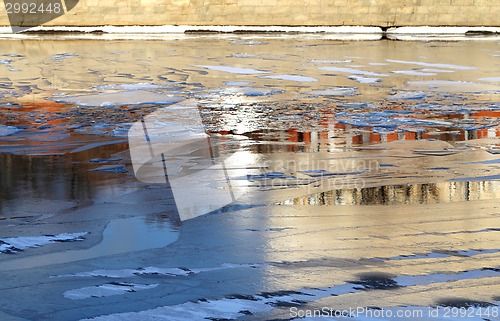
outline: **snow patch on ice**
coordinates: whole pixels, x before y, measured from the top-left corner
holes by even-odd
[[[128,292],[133,292],[150,289],[157,287],[160,284],[141,284],[122,282],[115,282],[97,286],[87,287],[66,291],[63,294],[64,297],[69,299],[76,300],[86,299],[88,298],[105,297],[124,294]]]
[[[59,275],[54,277],[96,277],[119,278],[124,278],[136,276],[147,275],[179,276],[186,276],[206,272],[229,269],[242,268],[255,268],[263,266],[262,264],[239,264],[225,263],[217,267],[197,268],[190,269],[186,268],[171,268],[153,267],[149,267],[134,269],[108,270],[103,269],[87,272],[83,272],[65,275]]]
[[[83,320],[98,320],[102,321],[115,320],[155,320],[161,316],[162,319],[173,321],[182,321],[186,320],[195,321],[199,321],[227,319],[235,319],[243,316],[249,312],[253,314],[273,310],[275,305],[286,304],[292,306],[298,306],[304,302],[308,302],[333,295],[340,295],[356,291],[351,284],[347,284],[321,289],[308,289],[300,291],[289,291],[265,292],[258,295],[239,295],[229,296],[223,299],[209,300],[204,299],[196,302],[187,302],[172,306],[164,306],[153,309],[136,312],[122,313],[100,316]]]
[[[28,248],[34,248],[43,246],[52,243],[61,242],[84,241],[84,236],[88,234],[88,232],[80,232],[78,233],[63,233],[54,235],[34,236],[19,237],[5,238],[0,239],[0,253],[15,253],[24,250]]]
[[[275,307],[285,306],[289,307],[298,306],[332,296],[338,296],[372,289],[356,280],[323,288],[304,288],[294,291],[263,292],[259,294],[251,295],[246,294],[240,295],[229,295],[224,298],[211,300],[203,299],[193,302],[187,302],[171,306],[164,306],[153,309],[136,312],[132,312],[104,315],[84,320],[155,320],[159,317],[170,320],[184,320],[201,321],[213,319],[236,319],[247,314],[263,313],[271,310]],[[396,287],[422,285],[426,285],[438,282],[447,282],[465,279],[476,279],[499,276],[495,269],[483,269],[447,274],[434,274],[411,276],[398,276],[387,279],[393,281]]]

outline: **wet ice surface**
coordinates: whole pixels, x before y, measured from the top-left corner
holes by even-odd
[[[8,270],[14,268],[29,268],[66,263],[118,254],[133,252],[163,247],[176,241],[179,236],[179,232],[168,226],[152,226],[143,223],[144,219],[141,217],[132,217],[123,219],[115,219],[109,222],[102,233],[102,241],[98,244],[88,249],[82,250],[75,250],[38,255],[23,258],[6,262],[0,265],[0,270]],[[46,237],[18,238],[6,238],[3,245],[2,252],[15,252],[19,249],[30,247],[36,247],[47,243],[71,241],[82,241],[82,236],[87,233],[81,233],[76,235],[70,234],[64,234]]]
[[[0,68],[0,236],[3,248],[26,235],[39,237],[26,250],[0,256],[2,312],[30,320],[76,320],[96,317],[103,320],[144,320],[164,317],[170,320],[240,319],[245,320],[301,320],[290,314],[290,308],[330,307],[339,310],[353,308],[424,310],[437,306],[498,307],[498,197],[498,154],[487,153],[498,145],[500,108],[497,60],[498,42],[348,42],[262,35],[254,36],[187,37],[174,41],[2,41]],[[209,161],[242,197],[223,208],[181,223],[176,216],[175,195],[165,186],[135,180],[126,137],[131,126],[159,109],[178,108],[174,104],[185,98],[197,100],[200,118],[209,131],[199,137],[204,143],[183,147],[166,156],[170,172],[185,175],[201,172]],[[182,128],[191,115],[181,108],[174,117],[154,125],[169,145],[193,139],[193,132]],[[204,183],[196,183],[196,187],[185,186],[185,200],[197,200]],[[88,231],[78,242],[63,242],[44,235],[71,235]],[[359,320],[384,320],[354,315],[334,319]],[[162,170],[160,161],[151,165]]]

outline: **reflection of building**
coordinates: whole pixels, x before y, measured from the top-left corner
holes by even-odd
[[[292,205],[387,205],[410,204],[422,204],[443,203],[478,200],[493,199],[500,198],[500,181],[471,181],[469,182],[451,182],[407,185],[395,185],[354,189],[342,189],[323,192],[301,197],[283,202],[281,204]]]
[[[471,123],[470,130],[451,127],[440,126],[426,127],[422,126],[423,130],[418,130],[406,128],[392,132],[380,133],[374,132],[373,128],[369,127],[357,127],[352,125],[336,122],[334,118],[334,113],[324,113],[317,131],[303,131],[293,128],[283,131],[275,132],[275,136],[271,140],[278,140],[281,138],[285,141],[293,143],[288,146],[288,151],[303,151],[305,146],[295,143],[306,143],[309,151],[330,150],[336,146],[346,146],[403,140],[436,139],[446,141],[462,141],[471,139],[500,137],[500,127],[490,127],[478,128]],[[454,119],[480,119],[485,117],[500,118],[500,111],[477,111],[470,115],[458,114],[447,115],[440,118],[445,120]],[[247,134],[252,138],[256,139],[263,138],[258,134],[264,131],[260,131]]]

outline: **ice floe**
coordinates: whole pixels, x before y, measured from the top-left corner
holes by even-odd
[[[183,100],[183,98],[144,90],[133,90],[131,91],[127,91],[115,93],[102,93],[87,95],[75,96],[59,97],[51,98],[56,101],[75,104],[81,106],[95,106],[108,107],[120,105],[154,104],[172,104]]]
[[[236,96],[240,95],[250,97],[270,96],[283,93],[284,91],[280,89],[269,88],[249,87],[243,87],[243,85],[233,85],[232,87],[226,88],[221,89],[211,90],[209,92],[210,97],[215,96],[215,97],[226,96]]]
[[[247,86],[251,84],[252,84],[252,82],[240,81],[228,81],[224,83],[229,86]]]
[[[387,62],[403,64],[407,64],[421,66],[427,67],[442,68],[446,68],[458,70],[474,70],[478,68],[467,66],[463,66],[451,64],[432,63],[428,62],[410,61],[398,60],[390,59],[386,59]]]
[[[416,76],[434,76],[437,74],[435,73],[426,72],[414,70],[394,70],[396,71],[391,71],[392,73],[409,75]]]
[[[246,39],[243,39],[239,40],[234,40],[229,42],[230,44],[235,45],[247,45],[251,46],[256,45],[267,45],[268,43],[269,42],[262,41],[250,40]]]
[[[301,82],[316,82],[319,80],[318,79],[311,77],[303,76],[299,75],[287,74],[283,74],[281,75],[277,75],[265,76],[262,78],[267,78],[274,79],[290,81]]]
[[[438,80],[437,80],[430,80],[426,81],[408,81],[407,84],[412,87],[429,90],[439,90],[451,92],[466,92],[473,93],[493,91],[499,91],[500,89],[498,86],[491,85],[487,85],[473,82],[465,81]]]
[[[426,94],[423,92],[414,92],[408,91],[410,92],[403,92],[392,95],[387,98],[387,100],[421,100],[425,98],[426,98]]]
[[[78,288],[80,289],[69,290],[64,292],[63,295],[66,298],[74,300],[78,300],[90,298],[104,297],[116,295],[121,295],[127,293],[151,289],[156,287],[160,284],[140,284],[124,282],[114,282],[106,284],[97,286]]]
[[[351,87],[337,87],[335,88],[329,88],[311,91],[307,93],[308,95],[317,96],[352,96],[358,94],[358,92],[357,88]]]
[[[124,84],[109,84],[92,87],[92,89],[97,90],[141,90],[156,89],[163,88],[165,87],[157,84],[149,83],[126,83]]]
[[[471,126],[466,124],[466,125],[449,121],[444,121],[437,119],[422,119],[406,117],[402,117],[402,113],[392,113],[389,111],[384,111],[380,112],[364,112],[356,113],[338,112],[336,116],[338,122],[351,125],[358,127],[378,127],[377,130],[381,132],[382,128],[391,128],[395,129],[398,128],[407,130],[416,127],[418,128],[423,126],[428,127],[445,127],[467,129]],[[387,133],[387,129],[383,130]]]
[[[24,250],[28,248],[34,248],[43,246],[52,243],[61,242],[84,241],[84,236],[88,234],[87,232],[80,232],[78,233],[63,233],[54,235],[34,236],[17,237],[5,238],[0,239],[0,253],[15,253]]]
[[[1,125],[0,123],[0,137],[13,135],[14,134],[21,131],[23,130],[14,126],[9,126]]]
[[[500,77],[488,77],[486,78],[480,78],[478,79],[482,81],[493,82],[500,82]]]
[[[364,84],[377,83],[381,81],[381,79],[380,78],[370,77],[357,76],[353,75],[354,76],[348,76],[348,79],[350,79],[358,82]]]
[[[331,64],[336,64],[351,63],[354,61],[350,60],[326,60],[318,59],[314,59],[310,61],[313,63]]]
[[[73,57],[78,56],[77,54],[73,53],[60,53],[62,54],[57,54],[52,56],[51,59],[55,61],[61,61],[65,59]]]
[[[255,54],[241,53],[234,53],[230,55],[231,57],[240,58],[251,58],[256,56]]]
[[[264,74],[268,73],[268,72],[251,68],[233,67],[229,66],[207,65],[196,66],[201,67],[207,69],[216,71],[220,71],[235,74],[243,74],[247,75],[260,74]]]
[[[454,70],[442,69],[426,68],[422,68],[424,69],[420,69],[420,71],[428,73],[451,73],[455,72]]]
[[[329,66],[325,67],[320,67],[319,70],[338,72],[346,73],[356,75],[361,75],[377,77],[385,77],[390,76],[387,74],[379,73],[368,71],[352,68],[338,67]]]

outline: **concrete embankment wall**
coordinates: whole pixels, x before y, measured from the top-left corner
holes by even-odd
[[[93,26],[112,25],[119,26],[142,25],[152,26],[161,25],[196,25],[277,26],[375,26],[383,27],[406,26],[500,26],[500,0],[81,0],[74,8],[65,14],[44,24],[48,26]],[[9,20],[4,6],[0,5],[0,25],[9,26]],[[31,0],[39,4],[43,0]]]

